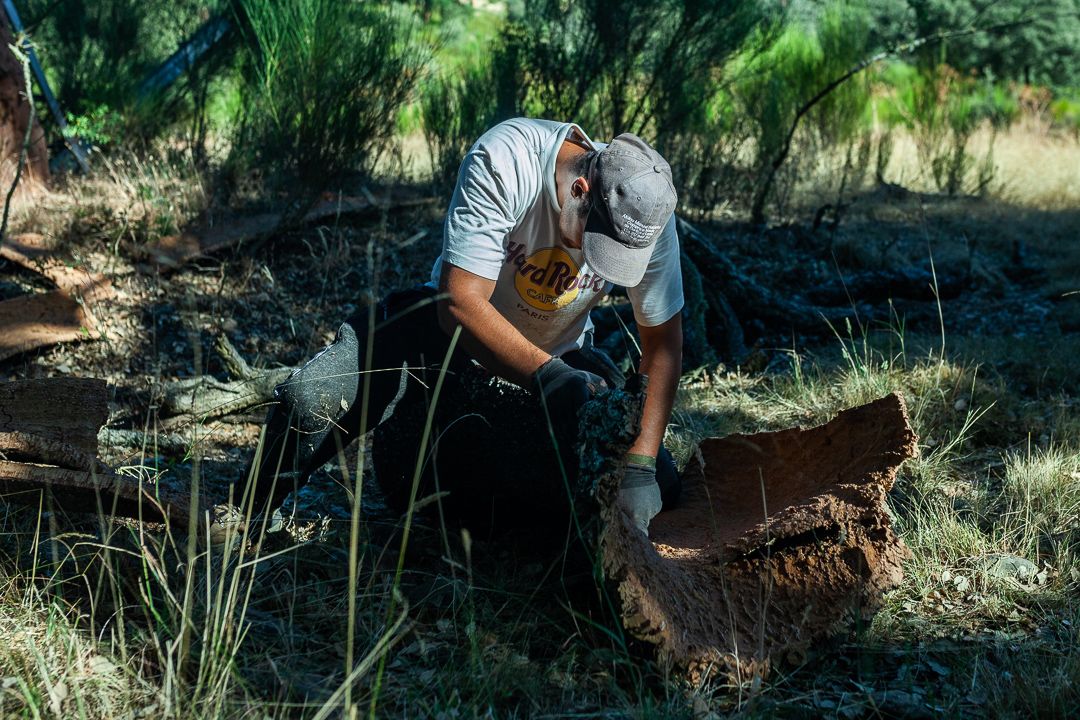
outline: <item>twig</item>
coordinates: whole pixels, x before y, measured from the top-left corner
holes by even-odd
[[[17,43],[8,47],[12,53],[22,65],[29,111],[27,125],[19,155],[14,179],[6,195],[2,219],[0,223],[0,247],[6,238],[11,205],[13,197],[19,183],[29,150],[31,139],[31,135],[36,118],[35,109],[32,92],[29,55],[23,52],[19,46],[26,45],[27,41],[24,35]]]
[[[249,380],[260,374],[253,370],[223,332],[215,340],[215,348],[225,368],[231,376],[239,380]]]

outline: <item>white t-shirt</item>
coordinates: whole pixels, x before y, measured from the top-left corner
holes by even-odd
[[[556,158],[564,140],[573,132],[578,139],[599,150],[605,145],[593,143],[576,124],[519,118],[500,123],[485,133],[468,152],[460,166],[457,184],[444,223],[443,249],[432,270],[431,285],[438,287],[443,260],[496,283],[490,302],[526,338],[545,351],[556,356],[580,347],[583,334],[592,327],[588,313],[613,286],[591,272],[580,249],[567,248],[562,242],[555,179]],[[638,325],[655,327],[682,310],[683,300],[679,247],[673,214],[655,244],[648,268],[640,284],[627,290]]]

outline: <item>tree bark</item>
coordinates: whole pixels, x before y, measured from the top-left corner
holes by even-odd
[[[53,378],[0,383],[0,433],[26,433],[47,441],[62,443],[86,454],[96,455],[98,430],[108,418],[106,381],[86,378]]]
[[[36,119],[31,126],[30,110],[22,65],[14,55],[9,46],[15,44],[9,20],[5,12],[0,7],[0,183],[5,187],[9,186],[24,143],[28,126],[30,127],[30,144],[27,152],[25,178],[41,182],[49,179],[48,155],[44,132]]]

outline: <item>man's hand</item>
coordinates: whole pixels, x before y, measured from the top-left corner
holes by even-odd
[[[662,506],[661,493],[656,478],[655,466],[651,467],[631,461],[627,466],[623,481],[619,492],[618,501],[642,532],[648,535],[648,527],[652,518],[660,512]]]
[[[572,419],[576,420],[577,412],[593,395],[606,385],[603,379],[593,373],[573,368],[559,358],[553,357],[537,369],[533,377],[533,390],[541,396],[551,418],[556,422],[564,422]]]

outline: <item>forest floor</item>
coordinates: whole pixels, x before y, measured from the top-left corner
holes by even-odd
[[[705,717],[726,715],[832,717],[930,716],[1065,717],[1080,704],[1080,544],[1080,207],[1047,209],[993,198],[949,198],[882,187],[859,194],[835,227],[802,221],[761,230],[733,222],[703,223],[744,273],[777,291],[820,300],[822,288],[875,271],[915,268],[942,282],[841,299],[855,309],[873,304],[874,316],[797,335],[744,317],[749,353],[740,363],[687,369],[666,442],[682,463],[700,438],[821,423],[842,409],[897,390],[906,397],[922,455],[904,465],[890,501],[900,535],[912,550],[903,581],[871,623],[816,649],[799,665],[777,665],[763,683],[691,685],[610,626],[581,587],[565,583],[533,538],[476,539],[423,522],[414,532],[402,573],[396,568],[400,525],[365,481],[354,647],[347,646],[350,480],[366,452],[354,446],[337,472],[322,470],[288,511],[289,521],[254,567],[205,556],[187,567],[183,537],[125,523],[1,504],[0,715],[311,717],[339,702],[346,661],[367,661],[350,700],[375,716],[444,717]],[[242,478],[261,426],[262,409],[210,422],[179,424],[160,417],[152,389],[172,380],[208,375],[229,379],[213,344],[223,334],[253,367],[296,367],[329,341],[340,321],[387,291],[425,281],[442,239],[440,203],[352,222],[347,217],[240,245],[167,272],[148,262],[144,248],[192,219],[200,226],[228,224],[233,217],[184,166],[118,162],[93,177],[59,186],[17,217],[17,230],[53,237],[69,262],[109,277],[116,297],[95,308],[103,339],[41,349],[0,362],[0,378],[97,377],[110,383],[110,426],[145,431],[145,445],[101,447],[102,459],[130,474],[182,484],[197,478],[213,493]],[[0,267],[0,300],[45,289],[37,276],[10,264]],[[370,190],[388,205],[419,190],[389,187]],[[189,438],[184,448],[153,443],[165,432]]]

